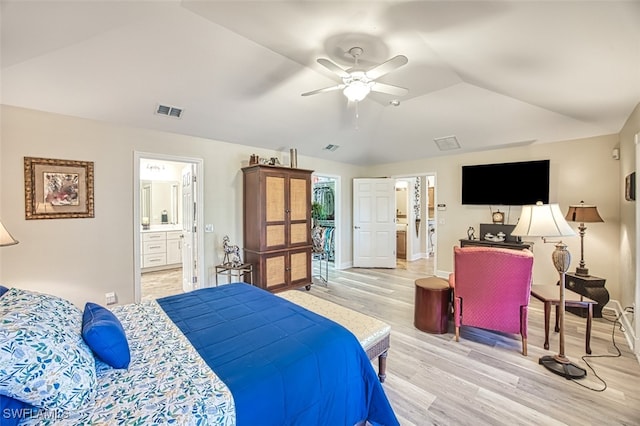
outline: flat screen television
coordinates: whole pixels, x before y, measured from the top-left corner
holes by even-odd
[[[476,165],[462,166],[462,205],[529,205],[541,201],[546,204],[549,202],[549,181],[550,159],[533,161]]]

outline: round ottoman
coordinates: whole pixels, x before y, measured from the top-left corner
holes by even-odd
[[[447,333],[450,301],[450,287],[448,281],[437,277],[430,277],[415,280],[415,299],[414,322],[415,327],[422,331],[437,334],[442,334]]]

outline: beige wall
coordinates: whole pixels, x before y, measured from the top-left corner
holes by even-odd
[[[174,134],[114,126],[99,122],[3,106],[0,148],[0,217],[21,244],[0,250],[0,283],[58,294],[81,305],[88,300],[103,302],[105,292],[116,290],[120,303],[131,303],[134,297],[133,232],[133,152],[138,151],[204,159],[204,223],[213,223],[216,232],[205,234],[205,261],[207,269],[221,260],[221,237],[228,234],[239,245],[242,240],[242,175],[240,170],[253,152],[263,157],[281,154],[251,147]],[[451,247],[466,236],[466,228],[490,221],[489,207],[460,205],[460,169],[461,165],[547,158],[551,160],[551,201],[559,203],[564,212],[568,205],[582,201],[596,204],[605,223],[589,224],[585,241],[585,259],[592,273],[607,278],[607,286],[613,299],[633,297],[626,287],[622,287],[621,263],[628,264],[635,255],[621,254],[620,214],[622,193],[621,164],[625,164],[626,148],[621,146],[622,161],[611,159],[611,150],[619,144],[617,135],[418,160],[410,162],[365,168],[299,156],[298,167],[341,178],[339,240],[342,267],[350,265],[352,257],[352,178],[436,173],[436,202],[446,204],[446,211],[437,211],[438,231],[436,260],[439,275],[446,275],[452,268]],[[95,161],[95,215],[94,219],[38,220],[25,221],[24,216],[23,156],[34,156]],[[537,240],[534,250],[536,256],[535,279],[537,283],[551,283],[557,280],[549,257],[554,247]],[[565,239],[574,257],[572,269],[579,260],[579,237]],[[516,223],[520,209],[512,208],[507,216],[510,223]],[[639,120],[637,110],[632,119],[637,129]]]
[[[240,168],[247,164],[250,155],[254,153],[265,157],[282,156],[278,152],[181,135],[115,126],[105,123],[5,106],[1,108],[2,123],[0,146],[0,206],[0,218],[21,244],[0,249],[0,281],[6,285],[26,288],[60,295],[82,307],[86,301],[104,302],[106,292],[115,291],[121,304],[134,302],[134,250],[133,207],[134,151],[204,159],[204,222],[214,224],[215,233],[205,233],[205,271],[222,259],[221,246],[222,236],[229,235],[232,241],[242,245],[242,174]],[[95,219],[24,220],[23,160],[25,156],[93,161],[95,166]],[[345,184],[341,195],[341,205],[350,211],[351,199],[350,181],[360,170],[353,166],[299,156],[297,166],[340,176]],[[350,212],[344,210],[340,233],[351,228]],[[351,242],[343,244],[343,253],[351,255]]]
[[[619,282],[619,265],[620,170],[620,162],[612,159],[611,152],[618,144],[617,134],[580,140],[531,145],[520,147],[425,159],[398,164],[381,165],[366,170],[372,176],[388,176],[427,173],[436,173],[436,203],[446,205],[446,211],[436,210],[437,228],[437,275],[446,276],[452,269],[452,246],[459,244],[459,239],[466,238],[466,232],[469,226],[475,227],[477,236],[480,223],[491,223],[489,206],[463,206],[460,202],[462,165],[546,159],[551,161],[550,182],[550,201],[559,204],[564,213],[569,205],[578,203],[582,200],[596,205],[605,223],[589,224],[584,242],[586,264],[592,274],[606,278],[611,298],[619,298],[621,293]],[[557,282],[557,274],[551,262],[551,256],[554,246],[536,238],[534,248],[535,260],[534,279],[537,284],[550,284]],[[580,240],[577,236],[563,239],[573,256],[571,267],[574,271],[580,259]],[[514,225],[519,217],[520,207],[507,208],[505,220]],[[512,185],[517,183],[499,182],[495,184]],[[577,223],[572,226],[577,230]]]

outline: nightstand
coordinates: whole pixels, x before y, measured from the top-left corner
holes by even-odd
[[[593,317],[599,318],[602,317],[602,309],[608,302],[610,297],[605,285],[606,279],[594,276],[581,276],[574,273],[566,273],[565,283],[565,287],[572,291],[588,298],[596,301],[598,304],[593,306]],[[586,309],[577,307],[567,307],[566,310],[582,317],[587,317]]]

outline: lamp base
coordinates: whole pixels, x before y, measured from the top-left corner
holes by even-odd
[[[567,358],[561,358],[558,356],[544,356],[539,359],[539,363],[552,372],[558,375],[565,377],[567,380],[580,379],[584,378],[587,374],[586,370],[569,361]]]
[[[576,267],[576,271],[575,274],[581,276],[590,276],[589,271],[589,269],[585,267]]]

